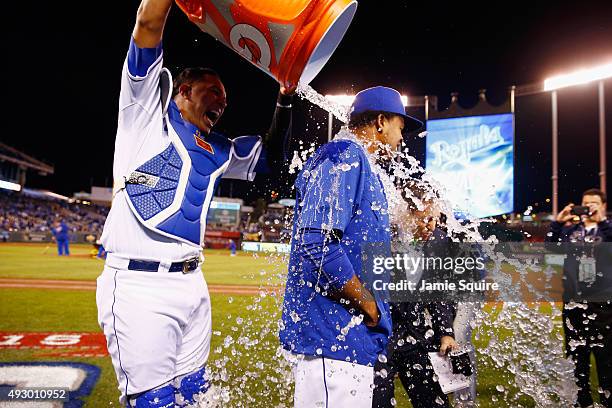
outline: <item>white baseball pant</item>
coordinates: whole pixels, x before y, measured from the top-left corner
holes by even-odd
[[[305,356],[298,356],[297,362],[294,366],[293,371],[295,382],[294,408],[311,408],[315,407],[326,408],[372,408],[374,373],[373,367],[321,357]]]
[[[207,286],[200,268],[186,274],[180,273],[146,272],[117,269],[106,266],[98,278],[96,298],[99,324],[104,332],[121,391],[121,403],[125,404],[126,396],[141,393],[166,383],[177,377],[191,372],[205,364],[209,355],[211,335],[211,304]]]

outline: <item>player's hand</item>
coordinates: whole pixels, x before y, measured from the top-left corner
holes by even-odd
[[[288,88],[284,86],[281,85],[280,89],[280,93],[283,95],[292,95],[295,93],[296,89],[296,87]]]
[[[380,321],[380,313],[378,313],[378,306],[376,306],[376,302],[372,302],[372,305],[367,305],[369,306],[363,308],[366,314],[363,318],[363,324],[369,327],[376,327]]]
[[[562,211],[558,213],[556,220],[556,221],[560,223],[564,223],[573,219],[574,215],[570,213],[574,205],[575,204],[571,203],[564,207]]]
[[[598,223],[599,223],[606,219],[605,218],[602,213],[599,209],[594,209],[588,218],[592,221]]]
[[[442,336],[441,341],[440,354],[446,354],[451,351],[459,348],[458,344],[453,337],[449,336]]]
[[[352,314],[355,310],[363,316],[363,323],[369,327],[374,327],[378,325],[380,318],[380,314],[378,310],[375,298],[370,292],[361,282],[357,276],[353,275],[351,279],[347,281],[343,288],[337,292],[333,291],[327,295],[331,297],[331,298],[340,301]]]

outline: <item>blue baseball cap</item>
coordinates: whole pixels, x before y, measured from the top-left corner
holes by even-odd
[[[398,91],[388,87],[378,86],[362,90],[356,95],[349,111],[350,117],[369,111],[375,111],[386,112],[402,116],[405,120],[404,133],[417,130],[423,127],[423,123],[419,120],[406,114],[405,108]]]

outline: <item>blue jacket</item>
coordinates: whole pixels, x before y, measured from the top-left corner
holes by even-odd
[[[283,309],[283,322],[280,332],[280,339],[284,348],[295,353],[354,362],[362,365],[375,364],[379,354],[384,354],[391,331],[391,318],[388,303],[376,297],[381,320],[376,328],[369,328],[357,319],[337,300],[330,293],[334,290],[339,290],[355,275],[362,280],[362,254],[368,244],[382,243],[385,255],[389,255],[390,232],[387,202],[380,179],[372,170],[364,151],[354,142],[346,140],[337,140],[322,146],[306,163],[295,182],[296,200],[290,260]]]

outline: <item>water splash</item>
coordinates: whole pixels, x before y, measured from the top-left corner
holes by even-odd
[[[348,123],[348,108],[342,105],[329,100],[308,85],[300,84],[297,88],[296,92],[298,96],[325,110],[330,113],[339,120],[344,123]]]
[[[561,314],[557,306],[551,303],[546,311],[527,303],[508,303],[476,308],[476,315],[471,323],[477,345],[478,366],[503,373],[490,396],[495,405],[522,406],[527,399],[529,405],[539,407],[571,407],[576,398],[577,388],[573,378],[573,363],[564,357],[562,337],[554,323]],[[281,325],[282,296],[268,289],[263,285],[260,292],[246,307],[249,317],[228,317],[227,321],[215,324],[215,335],[225,340],[211,353],[211,380],[218,387],[206,397],[224,407],[244,407],[261,406],[263,395],[269,396],[266,407],[290,407],[293,395],[291,369],[294,363],[279,345],[277,335]],[[425,211],[429,203],[435,202],[439,210],[448,216],[446,224],[451,237],[462,235],[467,242],[497,242],[495,235],[484,241],[477,228],[482,224],[493,220],[459,220],[452,216],[452,206],[446,199],[445,189],[423,169],[420,163],[406,148],[396,152],[389,152],[392,158],[384,169],[372,158],[370,164],[373,170],[381,179],[388,203],[388,211],[392,222],[403,223],[400,241],[409,242],[415,238],[413,233],[418,222],[407,209],[405,197],[415,202],[418,211]],[[530,270],[538,270],[537,265],[488,251],[487,256],[495,262],[488,274],[495,280],[513,279],[504,272],[504,264],[512,266],[518,273],[520,282],[530,288],[526,276]],[[324,109],[345,124],[348,119],[347,108],[328,100],[309,86],[299,86],[297,92],[299,96]],[[270,271],[268,285],[277,285],[286,278],[287,255],[273,254],[267,256]],[[304,163],[315,150],[314,144],[302,145],[301,150],[294,153],[290,168],[293,173],[302,170]],[[359,140],[345,127],[336,135],[336,139],[352,139],[367,150],[371,147]],[[505,285],[507,298],[515,297],[519,285]],[[315,185],[324,174],[305,174]],[[338,332],[341,337],[359,322],[352,322]],[[418,197],[413,192],[415,185],[423,190],[424,194]],[[400,191],[395,186],[409,183],[411,187]],[[285,220],[286,230],[291,230],[291,216]],[[336,175],[349,169],[341,166],[334,170]],[[409,337],[398,342],[416,343],[415,338]],[[375,375],[387,376],[386,370],[382,370]],[[583,307],[578,303],[569,307]],[[373,146],[377,150],[385,146]]]

